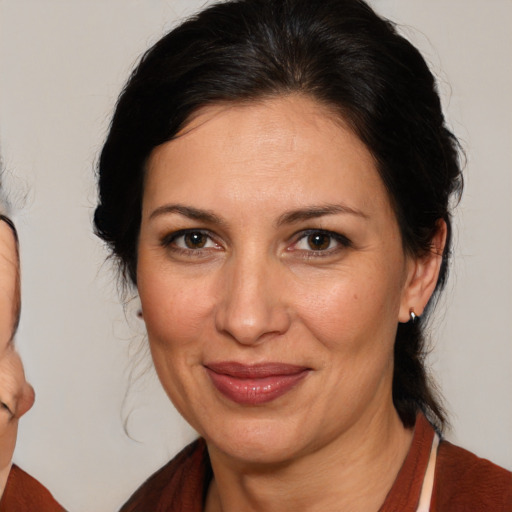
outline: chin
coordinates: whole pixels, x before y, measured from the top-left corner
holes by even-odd
[[[204,436],[210,449],[216,450],[242,463],[251,464],[261,464],[268,465],[283,464],[293,459],[304,449],[302,445],[304,441],[297,429],[286,421],[274,420],[252,420],[234,421],[228,426],[219,427],[210,433],[205,432]]]

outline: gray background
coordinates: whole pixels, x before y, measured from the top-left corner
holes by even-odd
[[[194,435],[173,410],[153,375],[143,337],[143,328],[135,317],[136,303],[132,301],[125,314],[119,303],[115,282],[103,248],[90,231],[95,196],[93,170],[116,97],[138,55],[181,18],[205,2],[186,0],[0,0],[0,144],[10,188],[14,191],[22,247],[24,305],[18,343],[38,398],[32,411],[22,420],[15,460],[47,485],[66,507],[74,511],[109,511],[118,507],[132,490]],[[450,124],[467,150],[466,191],[456,219],[456,266],[434,322],[435,349],[431,356],[433,370],[444,393],[453,426],[449,439],[512,469],[512,205],[512,64],[511,0],[373,0],[375,9],[404,25],[403,32],[421,48],[438,78]],[[122,429],[126,419],[131,439]]]

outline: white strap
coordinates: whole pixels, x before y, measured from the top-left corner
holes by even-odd
[[[422,486],[418,507],[416,512],[429,512],[433,490],[435,470],[437,451],[439,443],[439,436],[435,433],[433,441],[429,459]]]

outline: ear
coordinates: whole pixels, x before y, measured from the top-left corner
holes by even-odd
[[[406,281],[404,287],[401,300],[398,321],[404,323],[409,322],[411,310],[417,316],[421,316],[436,286],[442,262],[442,257],[446,241],[447,233],[447,229],[446,222],[442,219],[437,220],[437,230],[431,242],[431,250],[426,254],[418,258],[409,257]]]

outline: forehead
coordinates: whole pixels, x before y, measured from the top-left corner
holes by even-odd
[[[380,202],[382,206],[388,203],[387,194],[376,168],[374,159],[364,144],[342,119],[325,106],[307,97],[295,95],[241,104],[221,104],[209,106],[199,110],[175,138],[152,151],[148,162],[144,202],[161,202],[179,196],[206,200],[219,204],[222,195],[250,199],[257,195],[263,198],[273,196],[277,202],[293,207],[305,202],[332,203],[343,201],[349,206],[371,210]]]

